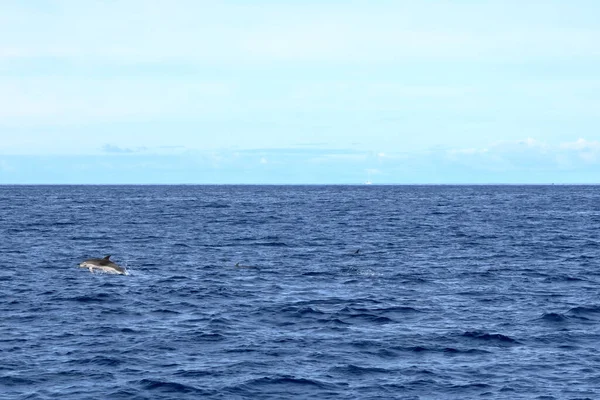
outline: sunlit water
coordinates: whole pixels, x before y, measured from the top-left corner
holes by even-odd
[[[383,399],[466,399],[475,398],[538,399],[600,398],[600,187],[594,186],[16,186],[2,186],[0,196],[0,399],[242,399],[246,398]],[[130,276],[93,273],[77,266],[83,259],[108,255],[129,270]]]

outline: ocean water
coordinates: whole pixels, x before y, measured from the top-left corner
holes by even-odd
[[[600,399],[600,186],[556,186],[0,186],[0,399],[481,399]],[[90,272],[77,266],[83,259],[108,255],[130,271],[128,276]]]

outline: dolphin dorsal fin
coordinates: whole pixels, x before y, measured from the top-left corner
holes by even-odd
[[[102,259],[106,260],[110,260],[111,255],[107,255]]]

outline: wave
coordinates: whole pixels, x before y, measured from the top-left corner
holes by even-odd
[[[501,334],[492,334],[482,331],[467,331],[462,334],[463,337],[473,338],[474,339],[505,344],[515,344],[520,342],[508,336]]]
[[[569,317],[561,313],[549,312],[551,313],[545,313],[539,318],[545,321],[554,322],[563,322],[568,321]]]
[[[278,241],[274,241],[272,242],[257,242],[251,243],[251,245],[256,246],[275,247],[288,247],[288,244]]]
[[[567,313],[578,319],[582,320],[595,321],[600,319],[600,306],[578,306],[570,309]]]
[[[67,300],[84,303],[101,302],[103,302],[112,301],[113,297],[110,293],[104,293],[100,292],[102,293],[97,293],[86,295],[82,295],[71,298],[65,299]]]
[[[567,312],[579,315],[593,315],[600,314],[600,306],[579,306],[572,308]]]
[[[204,390],[191,385],[184,384],[176,382],[162,380],[150,379],[143,379],[134,383],[138,384],[143,390],[153,391],[164,392],[176,395],[177,394],[190,394],[205,395],[209,393]]]
[[[353,323],[357,322],[361,322],[379,324],[388,324],[396,322],[388,317],[367,313],[362,313],[344,314],[342,313],[337,317],[343,321]]]
[[[299,378],[291,376],[286,376],[282,377],[263,377],[249,380],[238,386],[245,389],[256,388],[264,389],[275,386],[280,386],[282,390],[287,391],[289,390],[294,391],[294,386],[296,389],[301,388],[306,388],[311,387],[326,390],[332,390],[337,388],[337,385],[313,379],[305,378]]]
[[[231,208],[231,205],[223,203],[211,202],[213,203],[207,203],[203,204],[199,207],[204,208],[220,209]]]
[[[5,376],[0,376],[0,383],[1,381],[3,386],[11,387],[16,386],[14,387],[19,387],[28,385],[32,385],[36,383],[37,383],[35,379],[26,378],[18,376],[7,376],[3,375]]]
[[[214,371],[208,370],[200,370],[196,369],[188,370],[181,369],[174,372],[173,375],[185,378],[191,378],[195,379],[199,378],[208,377],[214,374]]]
[[[398,352],[419,353],[428,353],[453,354],[485,354],[490,353],[490,351],[474,348],[460,348],[452,347],[436,346],[416,345],[414,346],[399,346],[393,347],[390,349]]]
[[[352,364],[349,364],[344,366],[336,366],[329,369],[330,372],[340,373],[344,374],[355,375],[362,375],[383,374],[387,374],[393,371],[388,369],[377,367],[370,367],[360,366]]]
[[[73,360],[69,362],[69,364],[76,365],[92,365],[101,366],[116,367],[123,364],[124,360],[113,357],[107,356],[96,356],[92,358],[86,358]]]

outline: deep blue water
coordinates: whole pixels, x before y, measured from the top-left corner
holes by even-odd
[[[600,186],[0,186],[0,399],[268,399],[297,398],[330,399],[599,399],[600,391]],[[83,259],[108,255],[129,269],[129,276],[92,273],[77,266]]]

